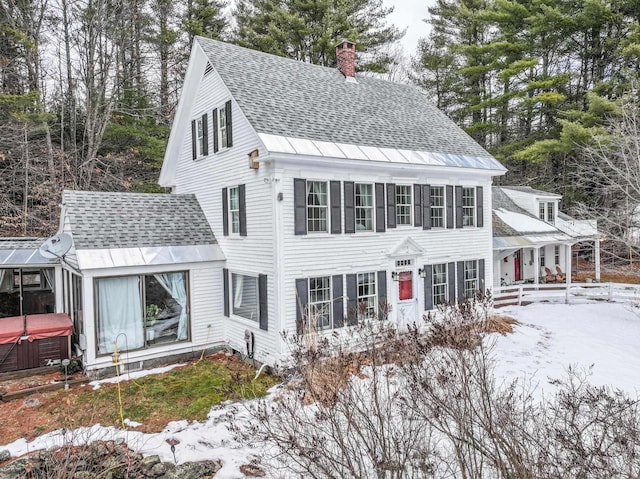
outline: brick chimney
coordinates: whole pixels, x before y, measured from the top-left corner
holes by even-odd
[[[348,79],[351,78],[355,79],[355,43],[344,40],[336,46],[337,69]]]

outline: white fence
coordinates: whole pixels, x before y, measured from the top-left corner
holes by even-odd
[[[498,287],[493,289],[494,305],[497,307],[509,305],[520,305],[535,302],[553,302],[574,303],[597,300],[602,301],[640,302],[640,285],[616,283],[573,283],[569,284],[526,284]]]

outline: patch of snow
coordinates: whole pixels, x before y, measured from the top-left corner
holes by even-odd
[[[523,214],[510,211],[503,208],[494,209],[494,212],[503,222],[516,231],[521,233],[542,232],[558,232],[558,230],[555,226],[530,216]]]
[[[88,384],[92,386],[94,390],[99,389],[102,384],[108,384],[106,383],[114,384],[120,381],[121,382],[129,380],[138,379],[149,375],[160,374],[167,372],[171,370],[185,365],[185,363],[181,363],[152,369],[133,372],[125,372],[116,377],[105,378],[101,380],[92,381]]]

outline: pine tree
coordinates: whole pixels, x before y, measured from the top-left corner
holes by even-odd
[[[399,39],[402,35],[396,27],[386,25],[386,17],[393,9],[384,7],[381,0],[239,0],[234,13],[237,25],[233,38],[235,42],[243,46],[302,61],[327,66],[335,66],[335,45],[343,39],[347,39],[356,43],[360,52],[358,68],[362,70],[384,72],[392,60],[381,48]]]

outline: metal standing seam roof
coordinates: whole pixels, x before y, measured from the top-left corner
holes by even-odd
[[[554,193],[544,191],[535,189],[528,186],[503,186],[504,189],[508,189],[512,190],[519,191],[531,194],[538,196],[561,198],[561,195]]]
[[[337,158],[355,155],[357,159],[378,159],[388,161],[410,162],[506,171],[503,166],[444,114],[428,101],[423,93],[415,86],[396,83],[370,77],[357,76],[357,82],[350,82],[336,69],[301,62],[197,36],[198,42],[231,93],[246,117],[270,151],[328,156],[327,151],[337,152]],[[426,154],[426,159],[405,154],[396,155],[401,150]],[[358,151],[347,151],[354,144]]]
[[[64,190],[63,195],[63,204],[76,250],[95,249],[207,245],[218,244],[195,195],[158,194],[76,191]]]
[[[0,238],[0,267],[6,267],[46,265],[53,265],[59,263],[59,260],[55,258],[53,259],[43,257],[39,252],[39,248],[46,238],[39,238],[25,237],[23,238]]]

